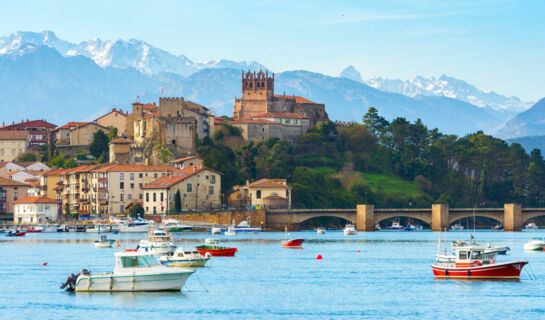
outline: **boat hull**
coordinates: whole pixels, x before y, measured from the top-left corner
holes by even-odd
[[[234,256],[235,254],[238,250],[235,248],[222,247],[202,246],[198,246],[200,247],[196,247],[196,248],[201,255],[206,256],[207,253],[211,255],[216,257],[221,256]]]
[[[100,241],[94,242],[94,246],[97,248],[111,248],[115,240],[107,240],[105,241]]]
[[[283,240],[281,244],[283,248],[299,248],[302,244],[304,240],[305,239],[294,239],[290,240]]]
[[[143,251],[147,251],[152,252],[159,255],[168,255],[173,253],[176,249],[176,245],[166,245],[158,246],[150,245],[152,246],[144,245],[140,245],[141,250]]]
[[[164,265],[170,267],[185,267],[190,268],[203,267],[205,266],[208,259],[202,258],[204,259],[179,260],[165,261],[160,262]]]
[[[527,261],[522,260],[520,261],[516,261],[501,263],[482,265],[484,266],[466,267],[455,267],[454,264],[445,264],[447,265],[436,264],[432,265],[432,269],[436,278],[447,278],[470,279],[518,279],[523,268],[527,263]]]
[[[180,291],[189,277],[195,271],[189,270],[176,273],[140,275],[115,275],[111,274],[101,275],[80,275],[76,281],[75,292],[133,292],[156,291]]]

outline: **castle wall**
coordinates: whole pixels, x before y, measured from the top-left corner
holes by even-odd
[[[174,117],[179,116],[179,117],[183,116],[184,110],[184,98],[172,97],[160,97],[159,100],[159,112],[161,117],[169,117],[167,116]]]

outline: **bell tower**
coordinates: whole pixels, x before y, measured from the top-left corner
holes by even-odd
[[[258,73],[249,71],[246,74],[242,73],[242,94],[243,92],[242,100],[268,100],[272,99],[274,92],[274,72],[270,78],[267,71],[259,71]]]

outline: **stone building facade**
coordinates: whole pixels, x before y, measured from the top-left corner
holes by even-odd
[[[126,130],[127,116],[122,110],[118,110],[114,107],[110,112],[96,119],[94,122],[104,127],[109,128],[116,128],[117,130],[118,136],[123,136],[121,135],[126,134]]]

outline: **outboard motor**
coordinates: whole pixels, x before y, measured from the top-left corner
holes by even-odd
[[[86,269],[82,269],[79,273],[75,274],[72,273],[68,275],[68,276],[66,280],[60,287],[60,289],[65,289],[66,287],[66,291],[71,291],[69,292],[75,291],[75,287],[77,279],[80,275],[90,275],[90,272]]]

